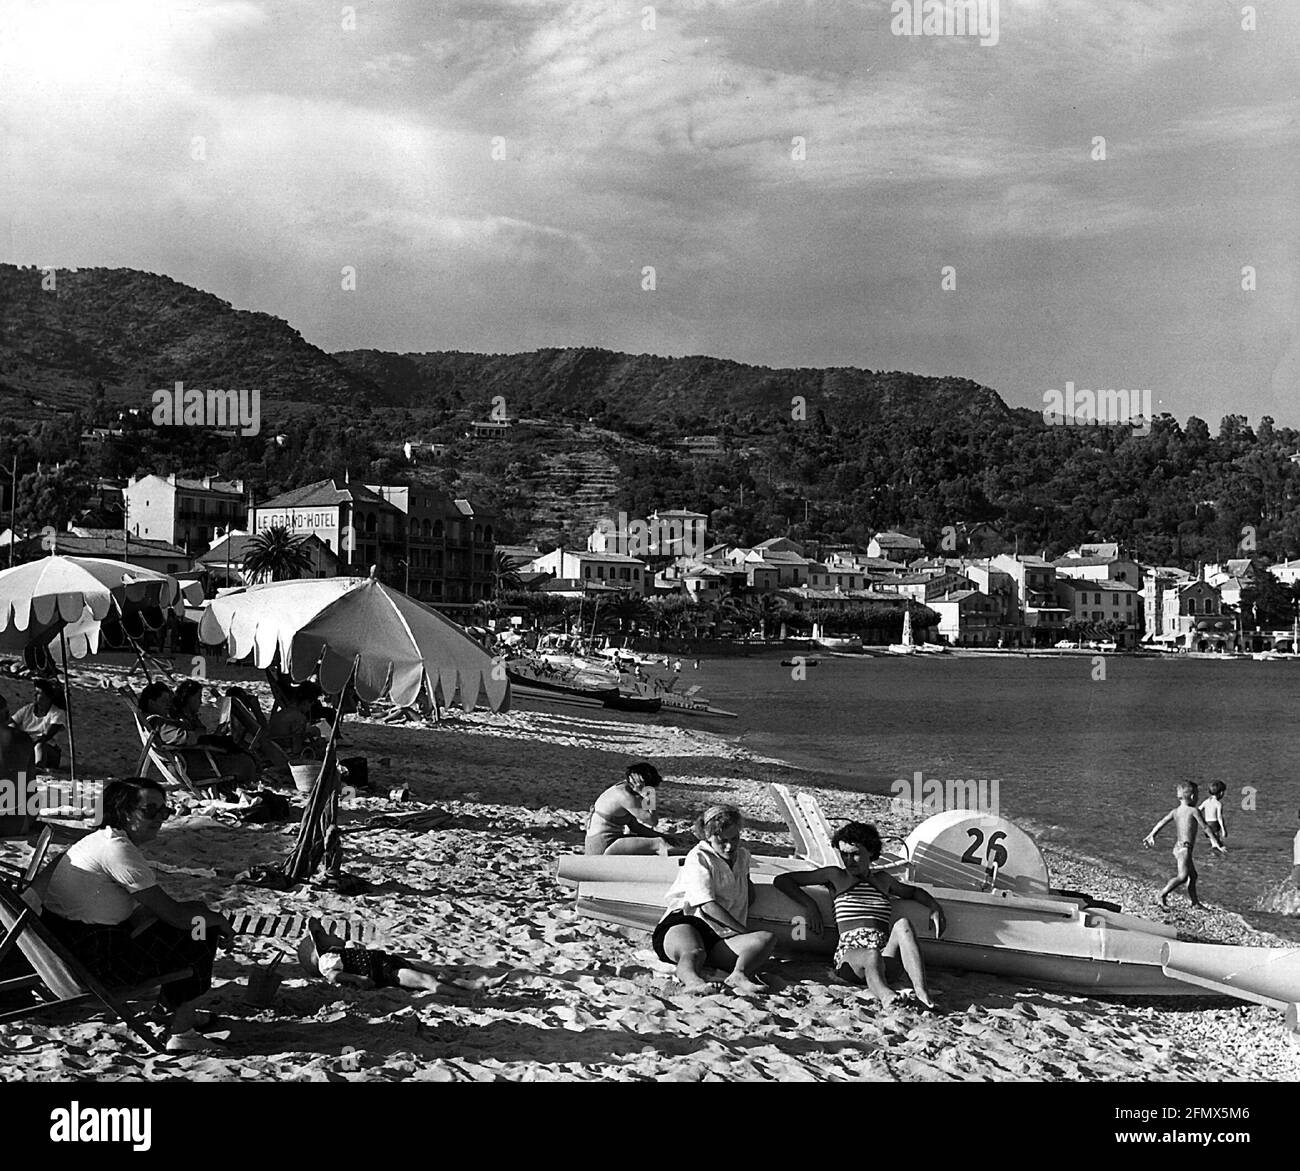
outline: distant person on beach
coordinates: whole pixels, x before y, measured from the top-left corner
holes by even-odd
[[[109,782],[103,792],[103,828],[75,842],[53,867],[43,901],[42,921],[94,975],[111,987],[136,987],[152,978],[190,968],[191,975],[163,986],[160,1001],[170,1011],[168,1052],[204,1051],[212,1046],[198,1034],[208,1014],[197,1013],[194,1003],[211,987],[214,956],[220,942],[234,939],[234,929],[225,917],[196,901],[179,902],[163,891],[140,847],[154,839],[170,811],[161,784],[137,777]]]
[[[1209,786],[1210,796],[1200,803],[1199,808],[1207,828],[1207,834],[1211,840],[1221,845],[1226,841],[1226,825],[1223,815],[1222,798],[1226,791],[1226,785],[1221,781],[1214,781]]]
[[[495,977],[453,978],[424,963],[382,950],[349,944],[325,931],[319,918],[308,919],[307,933],[297,950],[299,961],[308,975],[321,978],[331,984],[348,984],[370,990],[389,987],[431,992],[459,999],[500,986],[514,973],[510,972]]]
[[[705,964],[730,972],[724,984],[745,996],[769,991],[755,976],[774,951],[775,939],[769,931],[750,931],[747,924],[751,895],[750,871],[751,853],[741,843],[742,813],[732,805],[714,805],[705,810],[697,822],[696,834],[700,841],[686,856],[678,876],[667,894],[667,910],[653,934],[652,944],[659,959],[676,965],[676,978],[687,992],[705,991],[714,986],[702,976]]]
[[[13,723],[34,739],[37,764],[51,770],[61,765],[61,750],[54,740],[67,723],[63,689],[57,682],[45,679],[35,679],[33,701],[13,712]]]
[[[675,839],[653,828],[657,819],[655,800],[662,777],[652,765],[643,762],[629,766],[624,780],[602,792],[590,809],[584,853],[588,855],[617,854],[647,855],[666,853],[668,846],[675,844]]]
[[[773,887],[803,907],[810,932],[820,936],[824,929],[819,905],[801,888],[826,885],[832,893],[839,939],[832,963],[837,976],[851,983],[865,984],[883,1007],[887,1007],[899,996],[887,984],[883,970],[884,961],[898,959],[909,978],[918,1001],[929,1010],[936,1007],[926,983],[924,965],[915,933],[908,919],[895,915],[893,900],[916,900],[929,910],[931,928],[938,939],[946,928],[945,914],[937,901],[924,889],[900,882],[885,872],[871,869],[884,847],[876,826],[852,821],[837,830],[831,842],[841,858],[842,866],[778,874]]]
[[[1144,846],[1154,846],[1156,836],[1165,825],[1172,821],[1175,826],[1177,840],[1173,852],[1177,867],[1177,875],[1160,891],[1159,900],[1162,906],[1167,906],[1167,896],[1186,883],[1191,904],[1196,907],[1201,907],[1197,891],[1197,872],[1192,857],[1198,827],[1204,830],[1212,848],[1226,854],[1226,850],[1210,833],[1204,819],[1195,804],[1196,786],[1189,782],[1182,782],[1175,788],[1179,804],[1156,824],[1143,842]]]

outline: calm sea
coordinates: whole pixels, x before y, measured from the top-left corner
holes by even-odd
[[[823,654],[801,682],[776,657],[705,660],[697,673],[687,663],[683,684],[699,682],[718,706],[737,712],[740,719],[714,725],[754,750],[873,793],[890,794],[892,781],[922,772],[926,778],[997,779],[1002,814],[1031,828],[1043,841],[1069,845],[1156,881],[1172,875],[1172,827],[1165,827],[1154,851],[1141,848],[1142,836],[1175,804],[1174,783],[1183,778],[1198,781],[1203,799],[1212,780],[1224,780],[1229,855],[1212,857],[1202,841],[1196,848],[1202,898],[1239,912],[1261,927],[1300,939],[1300,923],[1257,910],[1259,896],[1288,876],[1300,802],[1300,762],[1294,721],[1300,708],[1300,663],[1108,657],[1103,680],[1094,680],[1092,657],[982,657],[832,658]],[[1247,785],[1254,790],[1254,810],[1241,809]]]

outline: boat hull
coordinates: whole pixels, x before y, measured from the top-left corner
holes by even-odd
[[[1084,898],[1050,897],[1026,898],[1007,891],[984,892],[928,887],[944,909],[948,927],[942,939],[933,938],[926,907],[910,900],[898,903],[899,910],[912,924],[926,962],[938,969],[980,972],[1084,994],[1182,996],[1205,996],[1205,988],[1166,974],[1161,951],[1171,942],[1172,928],[1088,907]],[[681,862],[678,858],[612,859],[599,857],[576,862],[562,859],[559,876],[578,887],[577,910],[583,916],[651,932],[664,913],[666,891]],[[785,954],[830,956],[837,940],[830,895],[821,888],[804,888],[818,903],[826,928],[820,936],[809,931],[802,908],[772,887],[772,878],[783,869],[808,869],[803,859],[756,858],[751,876],[756,890],[748,923],[753,929],[771,931]],[[581,873],[620,875],[618,880],[579,879]],[[1132,929],[1138,923],[1151,930]]]

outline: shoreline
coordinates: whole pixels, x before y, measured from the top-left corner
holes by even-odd
[[[233,956],[219,952],[210,1006],[230,1018],[228,1054],[182,1058],[146,1055],[117,1029],[94,1021],[46,1022],[39,1018],[0,1025],[0,1080],[596,1080],[1206,1080],[1284,1080],[1300,1076],[1300,1058],[1275,1011],[1209,997],[1177,1002],[1101,1000],[1026,987],[991,976],[934,970],[931,983],[948,1014],[926,1018],[905,1007],[877,1012],[852,989],[828,982],[824,960],[783,961],[772,970],[776,992],[754,1001],[724,994],[693,999],[672,994],[646,935],[574,917],[571,895],[552,878],[557,857],[581,849],[583,815],[594,796],[634,759],[650,759],[665,773],[660,816],[679,826],[709,802],[732,801],[747,815],[746,838],[757,852],[790,852],[791,838],[762,786],[780,780],[813,791],[832,821],[849,816],[876,821],[883,835],[905,834],[915,820],[890,807],[890,798],[863,794],[746,749],[709,729],[517,709],[506,714],[457,713],[438,726],[392,725],[349,717],[345,753],[366,755],[378,792],[402,783],[452,816],[444,826],[425,832],[363,826],[366,817],[415,809],[384,797],[360,798],[343,808],[345,868],[373,885],[355,899],[300,886],[286,894],[232,883],[236,871],[286,855],[295,825],[232,827],[196,812],[170,820],[149,851],[170,894],[204,898],[226,913],[301,914],[366,921],[381,933],[375,944],[472,973],[513,967],[518,973],[505,992],[474,1005],[441,1001],[430,994],[342,989],[305,979],[291,958],[275,1007],[258,1011],[242,1004],[249,962],[266,962],[282,943],[243,936]],[[86,779],[124,774],[139,754],[120,699],[85,683],[125,671],[81,664],[73,670]],[[1042,846],[1056,884],[1089,891],[1137,910],[1155,894],[1147,884],[1050,844]],[[1264,943],[1267,937],[1213,910],[1195,921],[1175,911],[1179,929],[1220,942]]]

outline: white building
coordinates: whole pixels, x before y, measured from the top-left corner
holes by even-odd
[[[702,557],[707,549],[707,515],[685,510],[656,510],[647,518],[630,518],[621,512],[616,520],[603,519],[588,537],[587,546],[589,553],[614,553],[632,557],[688,557],[693,559]]]
[[[129,479],[122,493],[128,531],[135,537],[182,546],[194,554],[202,553],[219,534],[244,527],[247,513],[244,482],[237,480],[228,482],[208,476],[200,480],[179,478],[173,473],[165,477],[154,474]]]
[[[644,561],[633,557],[612,553],[556,549],[533,560],[523,567],[526,571],[548,573],[559,579],[569,579],[592,585],[610,586],[626,590],[633,596],[645,596],[648,579],[648,567]]]

